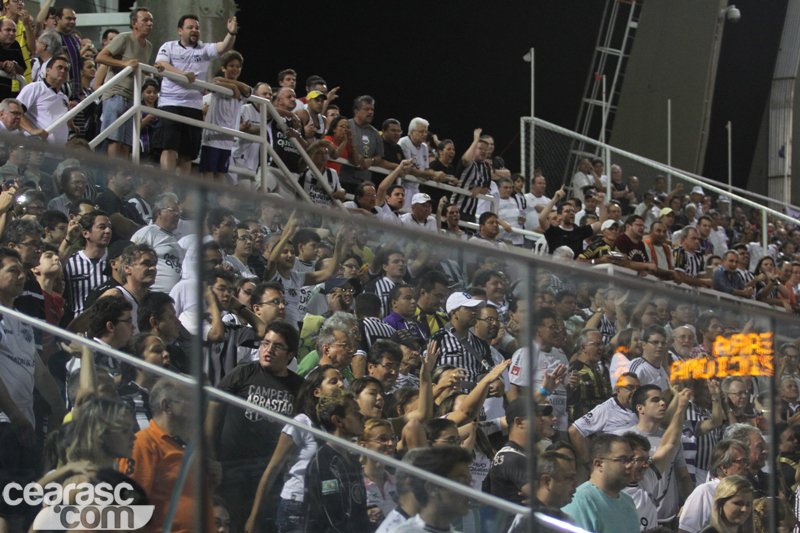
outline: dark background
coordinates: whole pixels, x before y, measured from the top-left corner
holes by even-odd
[[[336,103],[345,115],[352,116],[352,99],[366,93],[376,98],[376,115],[373,125],[379,128],[385,118],[399,118],[405,132],[409,120],[418,115],[430,121],[430,131],[455,141],[457,157],[469,146],[474,128],[480,127],[495,138],[497,154],[502,155],[511,171],[519,170],[519,117],[530,115],[530,65],[521,58],[533,46],[536,50],[536,116],[573,131],[605,4],[604,0],[512,2],[343,2],[269,3],[258,0],[238,0],[240,31],[236,46],[245,58],[242,80],[247,83],[266,81],[276,88],[278,71],[291,67],[298,72],[297,97],[305,96],[305,79],[312,74],[321,75],[331,87],[341,86]],[[739,4],[743,16],[738,23],[725,25],[712,111],[704,175],[727,182],[727,120],[733,121],[734,185],[746,186],[758,132],[768,99],[775,57],[787,0]]]

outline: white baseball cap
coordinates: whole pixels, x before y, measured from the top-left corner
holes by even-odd
[[[427,194],[423,193],[416,193],[412,198],[412,205],[417,204],[421,204],[425,203],[430,202],[432,201],[431,197]]]
[[[602,223],[601,227],[601,231],[609,228],[615,224],[618,228],[619,226],[619,222],[612,219],[607,219]]]
[[[477,299],[466,292],[455,292],[449,296],[446,302],[446,310],[448,314],[461,307],[480,308],[485,306],[486,302],[483,300]]]
[[[701,186],[694,186],[691,191],[692,195],[693,194],[697,193],[703,195],[705,194]]]

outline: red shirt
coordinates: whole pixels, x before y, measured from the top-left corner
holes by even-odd
[[[339,174],[341,165],[333,161],[329,161],[326,165],[326,168],[334,169]],[[342,153],[341,152],[341,157],[345,159],[349,159],[350,145],[347,145]],[[338,148],[339,145],[336,143],[333,137],[328,135],[329,136],[325,136],[325,139],[330,140]]]

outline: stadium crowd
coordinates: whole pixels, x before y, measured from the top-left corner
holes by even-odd
[[[478,128],[464,152],[433,134],[426,119],[413,118],[404,137],[400,121],[389,118],[375,129],[376,99],[356,97],[350,119],[333,102],[338,92],[317,75],[307,78],[305,98],[296,98],[297,72],[281,70],[277,86],[241,83],[243,56],[233,49],[238,26],[232,18],[221,42],[202,44],[198,16],[181,17],[176,40],[154,46],[147,40],[154,22],[146,7],[131,12],[131,32],[105,32],[100,52],[77,32],[75,12],[46,4],[36,20],[11,0],[0,25],[4,72],[26,76],[24,88],[0,77],[0,121],[5,149],[0,155],[0,304],[176,373],[190,373],[195,338],[202,342],[201,365],[209,384],[264,409],[295,418],[296,425],[283,426],[254,411],[210,400],[204,425],[209,492],[198,502],[189,482],[177,500],[172,496],[194,432],[190,392],[177,382],[63,340],[5,314],[0,319],[0,478],[3,483],[130,483],[136,503],[156,506],[146,531],[160,532],[169,515],[172,531],[192,531],[197,511],[219,532],[314,532],[523,531],[527,518],[491,515],[457,494],[303,432],[307,425],[453,480],[596,532],[677,531],[690,533],[769,531],[771,517],[786,532],[796,524],[800,452],[800,345],[788,330],[773,332],[747,314],[695,303],[690,291],[627,292],[623,282],[581,276],[579,269],[523,268],[502,251],[513,249],[598,265],[609,262],[681,287],[713,289],[797,313],[800,285],[800,229],[773,219],[766,254],[757,240],[759,217],[699,188],[666,190],[666,178],[653,176],[653,190],[639,192],[639,179],[613,164],[607,177],[601,162],[582,159],[569,186],[547,197],[547,176],[512,173],[494,152],[494,139]],[[144,105],[269,138],[273,149],[314,204],[331,207],[333,200],[316,180],[321,175],[352,215],[326,217],[247,194],[251,179],[230,173],[229,165],[279,175],[278,161],[260,161],[258,145],[147,114],[142,121],[142,160],[168,170],[231,183],[231,194],[208,194],[129,163],[132,129],[129,124],[112,133],[103,149],[112,157],[102,166],[21,140],[20,134],[79,150],[130,108],[133,91],[129,77],[75,119],[49,133],[44,129],[124,68],[148,62],[156,50],[156,68],[204,80],[211,60],[221,58],[221,71],[211,81],[234,92],[232,97],[148,77],[142,89]],[[696,376],[673,371],[686,363],[718,358],[718,338],[773,333],[777,348],[771,361],[777,393],[774,405],[766,375]],[[0,531],[23,532],[39,509],[0,500]],[[453,249],[446,249],[365,223],[370,219],[453,238]],[[282,118],[259,130],[257,104],[241,101],[251,94],[270,99]],[[267,180],[273,193],[294,197],[283,176]],[[453,254],[464,240],[499,252]],[[769,428],[774,428],[779,461],[767,466]],[[464,193],[445,194],[431,182],[457,185]],[[526,461],[536,455],[536,476],[531,479]],[[536,402],[532,421],[525,407],[530,394]],[[477,231],[461,227],[459,221],[477,222]],[[537,231],[539,238],[515,232],[514,228]],[[533,285],[530,317],[527,280]],[[610,178],[612,199],[603,197]]]

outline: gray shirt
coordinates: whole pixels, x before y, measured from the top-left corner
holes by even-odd
[[[383,141],[377,129],[370,125],[363,128],[357,125],[353,119],[349,119],[350,128],[353,133],[354,142],[356,150],[363,158],[384,157],[384,148]],[[342,165],[341,169],[340,178],[340,182],[357,182],[372,181],[372,172],[365,170],[357,170],[353,167]]]

